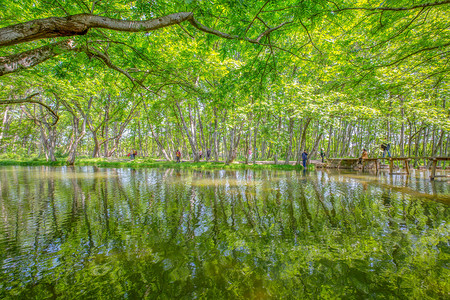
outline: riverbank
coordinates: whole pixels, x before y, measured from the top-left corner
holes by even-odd
[[[165,168],[188,169],[220,169],[235,170],[246,169],[265,169],[288,170],[300,170],[304,167],[297,165],[274,164],[271,162],[265,162],[254,164],[246,164],[242,162],[234,162],[228,165],[222,162],[197,162],[183,161],[180,163],[161,161],[152,159],[138,158],[134,160],[126,159],[85,158],[80,158],[75,161],[75,166],[88,166],[107,167],[118,168],[122,167],[137,168]],[[65,159],[59,159],[53,162],[34,158],[36,159],[0,159],[0,166],[66,166],[67,164]],[[314,165],[309,165],[309,168],[314,168]]]

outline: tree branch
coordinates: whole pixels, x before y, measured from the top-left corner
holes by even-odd
[[[249,30],[256,19],[259,18],[258,16],[264,8],[270,1],[271,0],[267,0],[257,13],[253,19],[247,27],[245,31],[246,34],[248,31]]]
[[[324,54],[315,46],[315,45],[307,28],[299,18],[299,21],[302,26],[305,30],[308,36],[309,40],[315,49],[322,55]]]
[[[48,105],[37,100],[33,100],[32,98],[38,95],[39,95],[39,93],[35,93],[23,99],[14,99],[4,100],[0,100],[0,105],[16,104],[27,103],[39,104],[40,105],[47,109],[51,114],[54,119],[52,126],[57,124],[59,117]]]
[[[88,55],[99,59],[105,63],[108,67],[121,73],[127,77],[133,84],[136,84],[148,91],[157,95],[157,93],[151,90],[146,86],[142,84],[142,82],[136,79],[129,74],[128,71],[122,69],[112,63],[108,55],[105,54],[95,49],[90,48],[85,50]]]
[[[55,43],[54,43],[38,48],[30,50],[17,54],[12,55],[5,57],[0,57],[0,76],[16,72],[20,70],[30,68],[35,66],[51,58],[66,52],[70,51],[75,50],[75,46],[73,40],[69,39]]]
[[[285,22],[273,28],[268,29],[259,35],[257,39],[252,39],[228,34],[205,26],[195,19],[192,12],[180,12],[153,19],[142,21],[132,21],[116,19],[88,14],[80,14],[63,17],[53,17],[42,19],[38,19],[27,22],[0,28],[0,47],[5,46],[18,44],[35,40],[67,36],[85,35],[91,28],[101,28],[124,32],[147,32],[178,24],[188,21],[198,30],[228,39],[232,39],[245,40],[252,43],[258,43],[265,36],[291,22]]]
[[[413,10],[421,8],[444,5],[446,4],[450,4],[450,0],[446,0],[444,1],[429,3],[419,4],[414,6],[408,7],[377,7],[373,8],[359,7],[355,7],[341,8],[334,11],[335,12],[339,12],[349,10],[357,10],[378,11],[402,11]]]
[[[390,37],[385,40],[381,41],[381,42],[367,48],[364,50],[368,50],[377,47],[386,43],[402,34],[419,16],[425,9],[426,8],[421,8],[423,9],[419,11],[408,24],[399,31]]]
[[[128,32],[146,32],[177,24],[192,18],[192,12],[182,12],[144,21],[132,21],[116,19],[87,14],[79,14],[66,17],[53,17],[42,19],[38,19],[27,22],[9,26],[0,29],[0,46],[7,46],[41,39],[68,36],[84,35],[92,28],[102,28],[119,31]]]
[[[436,50],[434,49],[444,48],[450,46],[450,43],[446,43],[448,44],[439,45],[437,46],[420,49],[414,52],[404,56],[388,64],[382,65],[377,65],[373,67],[368,68],[365,70],[369,70],[377,68],[389,67],[397,64],[405,60],[410,57],[422,52],[427,51]]]

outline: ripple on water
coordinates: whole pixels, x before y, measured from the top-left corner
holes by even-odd
[[[85,297],[108,298],[126,293],[131,298],[156,295],[166,298],[189,297],[196,295],[211,295],[220,298],[232,298],[247,295],[256,287],[263,294],[279,298],[300,297],[362,298],[368,294],[383,298],[412,298],[424,292],[440,298],[436,291],[445,290],[440,276],[448,266],[441,253],[449,253],[448,233],[449,187],[445,182],[431,182],[424,176],[393,176],[337,171],[302,172],[288,171],[206,171],[141,169],[61,168],[38,168],[0,168],[0,298],[27,298],[31,295],[53,296],[52,287],[69,298]],[[415,283],[400,287],[391,295],[389,288],[407,282]],[[305,286],[312,294],[305,293],[299,286]],[[429,287],[420,279],[427,277]]]

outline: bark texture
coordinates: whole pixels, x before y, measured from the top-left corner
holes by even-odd
[[[38,48],[5,57],[0,57],[0,76],[19,71],[25,69],[33,67],[43,62],[60,54],[70,51],[75,50],[75,45],[72,39],[66,40],[51,44]],[[1,31],[0,34],[1,37]]]
[[[69,36],[84,35],[92,28],[103,28],[113,30],[129,32],[151,31],[183,22],[193,17],[191,12],[181,12],[149,20],[141,21],[135,21],[123,20],[87,14],[80,14],[63,17],[53,17],[42,19],[38,19],[23,23],[8,26],[0,29],[0,47],[22,43],[42,39]]]
[[[138,21],[123,20],[88,14],[78,14],[65,17],[53,17],[42,19],[38,19],[27,22],[0,28],[0,47],[18,44],[41,39],[70,36],[85,35],[92,28],[101,28],[125,32],[147,32],[182,23],[182,22],[189,21],[191,25],[201,31],[228,39],[236,39],[245,40],[252,43],[259,43],[263,37],[291,22],[285,22],[275,27],[269,28],[263,32],[255,39],[228,34],[205,26],[195,19],[192,12],[180,12],[148,20]]]

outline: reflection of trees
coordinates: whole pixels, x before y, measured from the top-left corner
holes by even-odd
[[[441,297],[448,293],[448,285],[441,279],[446,273],[443,253],[448,253],[448,207],[440,203],[416,201],[394,190],[383,189],[380,185],[359,186],[332,180],[329,174],[321,173],[318,178],[298,176],[295,172],[237,171],[222,173],[218,171],[182,171],[163,173],[156,170],[110,170],[94,169],[94,173],[80,173],[75,167],[60,175],[52,169],[38,168],[39,174],[21,169],[7,169],[14,174],[0,173],[0,238],[0,258],[3,263],[0,281],[8,283],[0,288],[0,298],[12,296],[41,298],[62,296],[76,298],[290,298],[369,298],[373,295],[386,298]],[[8,258],[16,263],[7,263]]]

